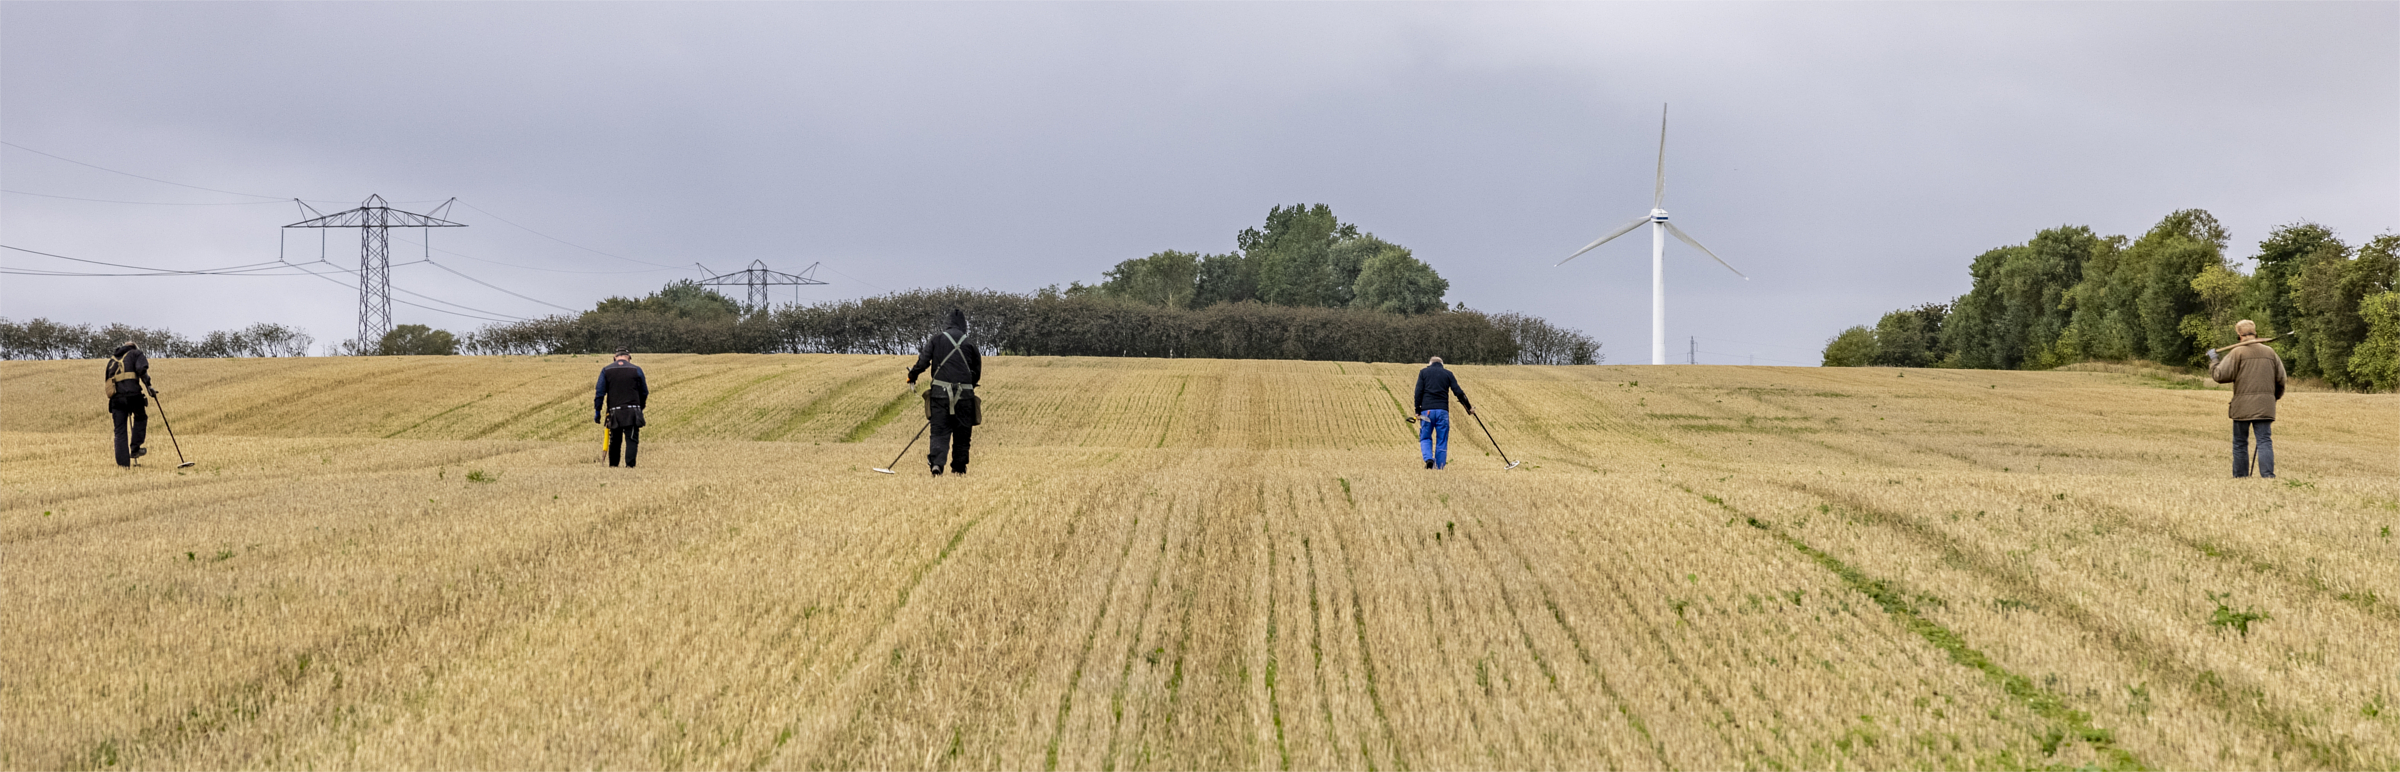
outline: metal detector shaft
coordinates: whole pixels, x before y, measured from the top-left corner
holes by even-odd
[[[1480,416],[1470,412],[1471,417],[1474,417],[1479,426],[1484,432],[1496,451],[1500,453],[1508,468],[1513,469],[1517,464],[1508,458],[1504,450],[1500,448],[1494,436],[1488,431],[1488,426],[1481,421]]]
[[[192,466],[194,462],[186,461],[180,450],[179,440],[176,436],[172,428],[171,422],[164,408],[162,399],[153,391],[151,397],[159,405],[161,421],[170,434],[170,439],[177,453],[179,463],[177,468]]]
[[[873,469],[873,471],[889,474],[896,474],[892,467],[896,466],[899,459],[905,456],[916,440],[921,437],[930,426],[931,421],[930,417],[925,424],[921,426],[919,432],[912,436],[911,440],[904,447],[886,467]]]

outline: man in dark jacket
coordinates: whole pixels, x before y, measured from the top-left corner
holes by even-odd
[[[613,363],[603,368],[596,383],[594,403],[594,421],[608,427],[607,456],[609,466],[618,467],[621,452],[624,467],[631,468],[637,466],[640,427],[645,423],[643,408],[647,401],[648,389],[645,375],[641,369],[630,362],[630,352],[620,347],[615,353]],[[603,421],[604,409],[607,420]]]
[[[2233,420],[2232,475],[2237,478],[2249,476],[2248,440],[2255,435],[2259,477],[2275,478],[2271,428],[2276,416],[2276,404],[2285,391],[2287,372],[2275,351],[2257,338],[2255,324],[2250,320],[2240,320],[2235,328],[2241,342],[2228,348],[2221,360],[2216,349],[2206,352],[2213,362],[2212,377],[2216,382],[2234,384],[2234,393],[2228,408],[2229,417]]]
[[[133,340],[125,340],[113,351],[105,369],[105,388],[114,431],[114,455],[117,466],[130,467],[134,459],[146,455],[147,395],[155,396],[158,392],[152,387],[147,357]]]
[[[1449,412],[1449,395],[1454,393],[1469,415],[1474,415],[1474,410],[1453,374],[1444,367],[1440,357],[1432,357],[1428,365],[1420,371],[1415,390],[1414,402],[1419,422],[1420,448],[1427,469],[1446,469],[1446,445],[1450,427]]]
[[[924,397],[931,432],[929,465],[932,476],[942,476],[946,457],[951,473],[965,474],[969,461],[973,427],[980,423],[980,402],[973,392],[980,382],[980,352],[976,346],[967,342],[967,323],[962,311],[954,309],[949,313],[946,329],[930,338],[920,349],[920,356],[908,372],[908,383],[913,389],[919,375],[930,368],[933,377]]]

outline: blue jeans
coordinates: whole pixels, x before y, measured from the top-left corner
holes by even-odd
[[[1420,446],[1423,459],[1433,461],[1436,468],[1446,467],[1446,448],[1450,425],[1448,410],[1428,410],[1423,412],[1424,419],[1420,423],[1419,430]]]
[[[2271,431],[2272,419],[2249,421],[2233,421],[2233,477],[2249,477],[2249,435],[2255,434],[2257,450],[2258,472],[2262,478],[2275,478]]]

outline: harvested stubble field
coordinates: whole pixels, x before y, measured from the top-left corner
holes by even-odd
[[[595,357],[160,361],[155,372],[196,468],[179,472],[154,414],[152,464],[126,472],[110,466],[93,362],[0,363],[0,504],[0,767],[837,768],[2394,768],[2400,765],[2400,399],[2299,391],[2282,403],[2278,481],[2227,480],[2225,395],[2130,374],[1705,367],[1457,367],[1518,469],[1506,472],[1470,419],[1456,431],[1452,470],[1422,471],[1400,411],[1415,365],[992,357],[974,473],[965,479],[872,475],[919,426],[894,356],[642,356],[654,389],[641,469],[606,469],[588,407]]]

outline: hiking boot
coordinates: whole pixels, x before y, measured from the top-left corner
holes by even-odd
[[[931,476],[938,477],[943,475],[944,471],[942,467],[938,466],[933,466],[929,469]]]
[[[1424,469],[1434,469],[1435,467],[1434,462],[1430,459],[1424,459]]]
[[[147,452],[146,448],[137,447],[132,450],[130,456],[136,458],[146,456]]]

